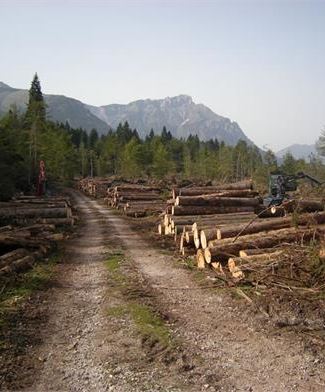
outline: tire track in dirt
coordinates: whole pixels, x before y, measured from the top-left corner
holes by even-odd
[[[59,285],[53,289],[53,296],[51,314],[45,333],[44,342],[38,353],[39,359],[45,363],[39,379],[30,390],[39,391],[55,390],[60,391],[75,391],[94,390],[103,391],[108,389],[107,381],[108,377],[107,371],[102,363],[102,342],[105,329],[106,319],[101,308],[105,300],[106,280],[106,272],[103,262],[105,255],[105,244],[103,240],[103,227],[93,213],[92,209],[87,204],[78,202],[78,208],[86,223],[83,227],[79,237],[68,241],[65,247],[63,263],[59,266],[60,270]]]
[[[114,242],[122,242],[127,255],[141,272],[152,287],[163,312],[169,315],[174,322],[173,329],[174,335],[181,338],[187,351],[187,357],[195,366],[189,370],[188,375],[196,385],[196,390],[227,391],[287,392],[292,391],[325,391],[324,362],[317,359],[310,353],[304,351],[302,340],[290,338],[286,335],[268,336],[259,320],[242,320],[242,316],[226,295],[216,292],[200,290],[199,286],[194,282],[189,271],[175,267],[175,259],[155,249],[131,228],[127,221],[93,199],[90,204],[108,219],[108,224],[114,228],[115,234]]]
[[[65,244],[63,259],[58,268],[55,287],[49,289],[47,296],[51,314],[48,321],[44,326],[41,337],[42,345],[31,350],[29,354],[34,360],[44,362],[40,374],[35,374],[35,380],[32,386],[23,389],[27,391],[103,391],[126,392],[160,391],[167,392],[192,391],[197,390],[186,387],[186,379],[177,376],[178,370],[173,372],[161,363],[152,363],[152,356],[148,356],[147,348],[142,345],[141,337],[130,319],[123,320],[108,317],[107,308],[116,305],[124,305],[123,295],[110,288],[108,271],[105,266],[108,251],[120,246],[111,224],[92,201],[73,191],[73,196],[83,222],[78,229],[77,238],[71,239]],[[24,384],[23,368],[20,383]],[[33,366],[31,361],[27,366]]]

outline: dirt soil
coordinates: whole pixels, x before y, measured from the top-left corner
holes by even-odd
[[[303,339],[292,330],[270,328],[267,315],[256,308],[241,304],[225,290],[211,288],[213,280],[201,275],[200,282],[196,279],[197,274],[181,265],[171,253],[152,246],[152,237],[146,239],[143,234],[131,228],[129,222],[97,201],[73,192],[82,221],[78,229],[78,236],[66,243],[62,262],[58,264],[55,280],[46,292],[37,294],[26,304],[18,321],[21,331],[29,331],[25,336],[28,349],[13,358],[9,373],[0,379],[1,390],[54,391],[259,391],[325,391],[325,364],[322,350],[308,350]],[[163,320],[170,333],[172,344],[168,347],[162,348],[153,342],[146,341],[128,315],[112,315],[108,309],[129,306],[129,296],[119,289],[113,279],[113,272],[104,265],[110,254],[123,253],[126,262],[121,273],[129,277],[130,287],[140,286],[134,300],[149,305]],[[202,279],[206,279],[206,284],[202,286]]]

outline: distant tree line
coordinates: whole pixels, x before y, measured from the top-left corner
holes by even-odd
[[[95,176],[120,175],[126,178],[154,177],[159,179],[169,177],[196,180],[236,181],[250,176],[259,184],[266,185],[270,172],[280,170],[291,175],[299,171],[305,171],[319,178],[325,178],[325,167],[318,158],[312,156],[307,164],[304,160],[297,160],[290,154],[286,154],[280,167],[272,151],[261,152],[257,147],[240,140],[235,146],[228,146],[216,139],[202,142],[196,135],[191,135],[186,139],[176,139],[164,126],[161,131],[152,129],[144,140],[140,138],[136,129],[132,129],[127,122],[118,125],[117,130],[109,130],[107,134],[99,136],[94,128],[89,134],[82,128],[74,129],[68,124],[56,123],[46,118],[46,107],[43,97],[39,80],[36,73],[29,91],[29,100],[26,113],[20,115],[14,107],[0,120],[0,199],[7,199],[17,191],[33,190],[37,180],[39,161],[44,159],[49,183],[64,183],[76,176]]]

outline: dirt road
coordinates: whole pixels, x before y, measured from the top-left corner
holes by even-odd
[[[24,390],[43,391],[53,390],[62,391],[253,391],[325,391],[324,362],[305,350],[301,341],[287,334],[269,334],[263,327],[263,317],[258,312],[254,319],[240,312],[227,293],[203,288],[195,282],[192,272],[180,267],[173,256],[153,248],[151,244],[130,228],[127,222],[98,202],[74,193],[83,222],[77,238],[70,241],[65,251],[64,262],[59,266],[58,277],[59,284],[51,289],[51,316],[42,336],[43,345],[32,349],[31,354],[44,364],[39,375],[35,374],[35,383]],[[169,353],[170,361],[162,360],[159,356],[151,355],[138,333],[134,324],[125,316],[119,318],[108,315],[107,310],[112,304],[123,304],[124,298],[109,286],[110,273],[103,265],[108,253],[117,250],[122,250],[127,260],[139,274],[151,297],[151,302],[163,316],[175,342],[174,353]]]

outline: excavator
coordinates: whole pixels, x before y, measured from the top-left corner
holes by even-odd
[[[290,199],[286,192],[296,191],[298,186],[297,180],[304,179],[308,179],[313,186],[320,186],[325,183],[320,181],[309,175],[299,171],[296,175],[288,175],[281,173],[271,173],[269,180],[269,195],[263,199],[263,205],[266,207],[272,206],[277,206],[281,205],[285,201]]]

